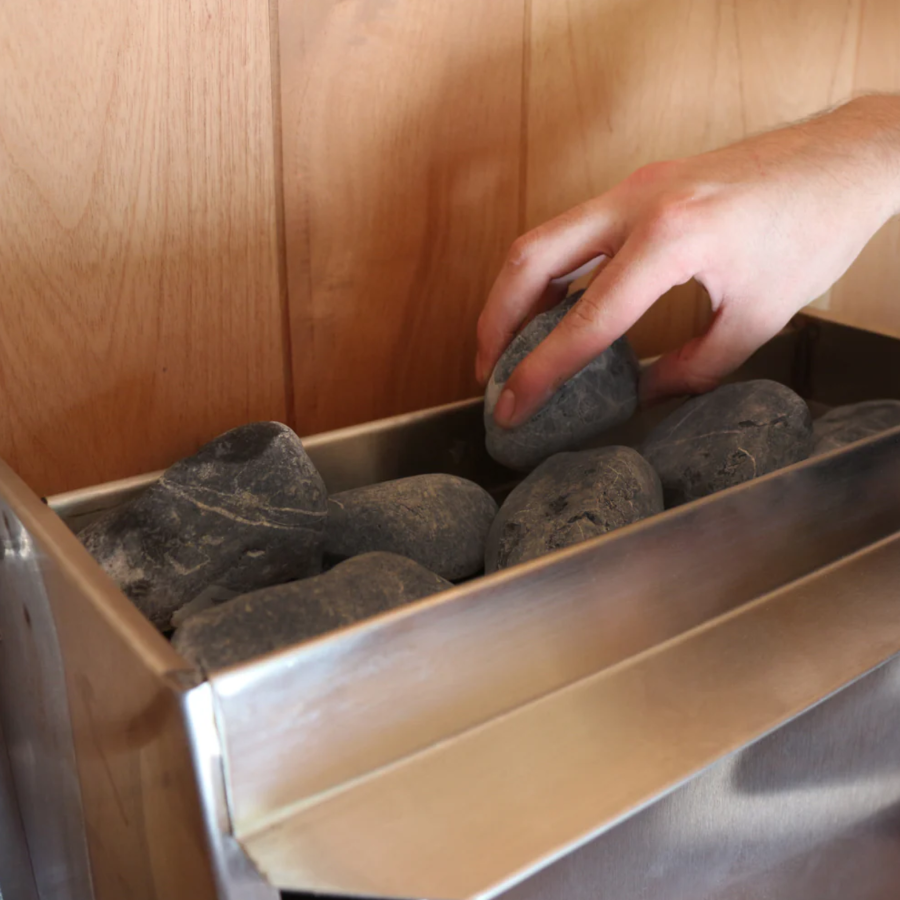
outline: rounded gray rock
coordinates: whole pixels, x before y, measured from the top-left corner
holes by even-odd
[[[809,408],[802,398],[785,386],[771,380],[755,380],[724,385],[706,394],[690,399],[653,429],[640,451],[656,470],[662,482],[667,507],[675,506],[750,480],[807,458],[812,451],[812,423]]]
[[[315,577],[253,592],[192,616],[174,633],[173,646],[190,662],[207,670],[228,666],[341,628],[450,588],[450,583],[412,561],[393,554],[376,552],[354,557]]]
[[[639,453],[629,447],[614,446],[582,451],[559,453],[545,461],[514,489],[501,507],[491,529],[486,548],[485,567],[487,572],[493,572],[599,536],[663,511],[662,488],[657,474]]]
[[[427,474],[389,481],[339,493],[330,497],[325,546],[325,562],[339,561],[371,551],[385,551],[405,556],[444,578],[458,580],[477,574],[483,569],[484,546],[490,526],[497,512],[497,504],[483,488],[471,481],[448,474]]]
[[[203,594],[218,599],[320,572],[328,499],[323,481],[294,432],[280,423],[262,422],[233,429],[205,445],[199,452],[171,466],[156,483],[135,499],[101,516],[78,534],[83,544],[137,607],[162,631],[171,627],[173,614]]]
[[[851,444],[900,425],[900,401],[891,399],[861,402],[834,408],[813,422],[814,446],[814,456]]]
[[[484,417],[488,452],[497,461],[514,470],[529,471],[555,453],[579,448],[606,431],[630,418],[637,409],[639,363],[627,339],[622,337],[559,388],[544,408],[528,421],[513,429],[502,429],[494,423],[493,413],[503,387],[515,368],[557,325],[584,291],[573,294],[556,307],[535,317],[514,339],[496,365],[486,389]]]

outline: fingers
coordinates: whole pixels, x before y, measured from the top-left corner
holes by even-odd
[[[515,370],[506,385],[495,410],[495,420],[503,427],[514,427],[526,421],[543,406],[561,384],[579,371],[629,329],[658,298],[675,284],[688,280],[691,274],[675,254],[672,247],[660,247],[636,235],[602,269],[581,298],[552,332]]]
[[[567,275],[552,280],[544,293],[519,326],[519,331],[523,328],[536,316],[553,308],[563,301],[571,289],[571,285],[584,278],[582,285],[585,290],[611,259],[605,255],[601,254]],[[485,375],[485,381],[490,375],[490,369]]]
[[[610,203],[603,197],[574,209],[536,229],[516,241],[492,288],[478,324],[478,353],[475,372],[481,383],[485,383],[497,361],[530,313],[537,307],[547,307],[564,296],[566,284],[577,277],[601,255],[611,256],[617,248],[620,229]]]
[[[651,405],[668,397],[704,393],[716,387],[720,381],[740,366],[761,346],[775,335],[787,323],[773,316],[770,309],[764,316],[758,311],[748,312],[748,304],[732,304],[721,307],[706,333],[692,340],[676,351],[665,355],[643,374],[640,391],[642,405]]]

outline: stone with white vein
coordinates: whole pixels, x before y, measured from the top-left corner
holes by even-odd
[[[287,426],[270,421],[237,427],[205,445],[197,453],[171,466],[156,483],[135,499],[102,515],[78,534],[83,544],[135,605],[162,631],[171,628],[173,614],[198,598],[223,599],[258,588],[320,573],[327,508],[326,487],[298,437]]]

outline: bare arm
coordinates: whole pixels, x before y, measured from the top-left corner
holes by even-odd
[[[619,337],[668,289],[695,277],[710,294],[714,315],[710,330],[660,361],[646,373],[641,389],[644,400],[709,390],[787,323],[797,311],[823,293],[844,273],[875,232],[900,209],[900,96],[866,96],[810,120],[695,157],[645,166],[608,192],[527,233],[515,242],[490,294],[479,321],[477,373],[482,384],[528,314],[554,299],[560,289],[552,283],[600,255],[606,259],[587,291],[552,334],[515,369],[494,414],[499,424],[512,428],[531,417],[563,383]]]

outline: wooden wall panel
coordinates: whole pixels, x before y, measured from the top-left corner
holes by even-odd
[[[282,295],[279,284],[269,22],[266,4],[223,0],[93,0],[89,3],[25,0],[0,4],[0,454],[40,492],[47,493],[165,466],[224,429],[251,419],[287,417]]]
[[[518,0],[437,4],[424,0],[280,0],[280,24],[286,240],[298,422],[304,432],[332,427],[474,394],[471,372],[475,321],[503,253],[515,234],[603,190],[647,161],[702,151],[813,112],[861,90],[899,90],[900,3],[882,0]],[[900,284],[899,230],[891,224],[842,283],[822,303],[831,315],[882,319],[891,284]],[[698,287],[689,284],[657,304],[631,334],[641,354],[677,346],[707,321],[708,301]],[[871,298],[861,314],[860,293]]]
[[[287,257],[298,428],[305,433],[429,405],[473,392],[474,343],[472,327],[494,272],[520,228],[520,157],[524,4],[519,0],[441,4],[426,0],[281,0],[280,35]]]

